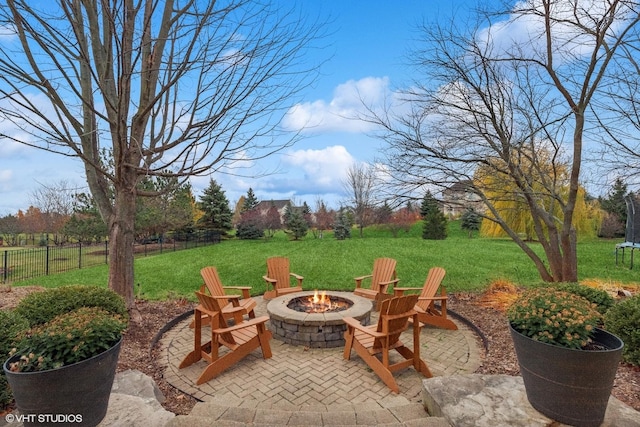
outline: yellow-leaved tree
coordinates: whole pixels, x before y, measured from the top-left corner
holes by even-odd
[[[477,171],[475,186],[483,190],[484,195],[491,203],[497,215],[488,208],[482,222],[480,234],[486,237],[509,237],[500,222],[507,224],[509,228],[520,235],[527,241],[536,241],[535,222],[525,194],[508,174],[495,173],[502,168],[497,164],[503,161],[499,159],[492,159],[493,168],[481,167]],[[534,156],[520,156],[519,161],[524,170],[532,167],[521,163],[536,157],[536,172],[529,175],[527,181],[535,197],[529,198],[557,218],[558,224],[563,223],[563,211],[562,206],[568,195],[569,183],[568,168],[566,164],[553,162],[551,154],[544,149]],[[581,185],[578,190],[572,221],[578,237],[591,237],[595,236],[603,214],[596,200],[589,201],[585,188]]]

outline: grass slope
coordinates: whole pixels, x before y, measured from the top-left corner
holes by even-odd
[[[322,240],[309,235],[300,241],[290,241],[282,232],[269,240],[251,241],[229,240],[217,245],[139,258],[135,262],[136,295],[149,299],[163,299],[169,297],[186,297],[193,300],[193,293],[202,283],[199,272],[202,267],[209,265],[216,266],[225,285],[239,285],[252,286],[252,295],[262,294],[266,289],[262,276],[266,270],[266,258],[272,256],[290,257],[291,271],[305,276],[303,284],[304,289],[350,290],[354,288],[354,277],[370,273],[374,259],[378,257],[391,257],[397,260],[397,272],[402,286],[421,287],[430,266],[442,266],[448,271],[443,283],[449,291],[482,290],[494,279],[506,279],[522,285],[533,285],[541,281],[532,263],[514,243],[507,239],[469,238],[466,232],[460,230],[458,222],[451,222],[447,239],[439,241],[422,240],[420,222],[407,233],[401,232],[397,238],[391,237],[390,231],[374,228],[366,229],[362,239],[354,229],[351,239],[338,241],[328,232]],[[579,279],[597,279],[632,283],[637,281],[640,268],[640,256],[636,260],[637,266],[635,270],[628,269],[629,254],[626,254],[625,265],[615,263],[615,241],[593,239],[579,243]],[[38,285],[49,287],[80,283],[106,286],[108,273],[106,265],[18,282],[13,285]],[[534,250],[540,251],[539,245],[533,243]]]

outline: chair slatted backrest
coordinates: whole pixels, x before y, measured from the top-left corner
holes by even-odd
[[[380,291],[380,283],[388,282],[396,278],[396,260],[391,258],[377,258],[374,263],[371,281],[371,289],[376,291]]]
[[[431,298],[435,296],[437,292],[446,273],[445,269],[441,267],[432,267],[429,271],[421,292],[419,297],[426,298]],[[419,300],[416,305],[426,311],[432,301],[426,300]]]
[[[225,294],[222,283],[216,268],[212,266],[202,268],[200,272],[205,284],[211,295],[217,296],[221,296]]]
[[[222,311],[219,303],[217,299],[202,292],[196,291],[195,293],[202,308],[208,312],[212,320],[211,329],[214,330],[222,327],[226,327],[226,322],[222,314]],[[221,335],[225,342],[235,343],[234,337],[228,332]]]
[[[398,341],[402,332],[408,329],[409,319],[415,312],[414,307],[418,299],[418,295],[407,295],[400,297],[396,297],[383,301],[381,305],[379,319],[377,327],[377,331],[388,335],[388,344],[385,343],[386,340],[377,338],[373,348],[379,348],[388,345],[392,345]]]
[[[267,259],[267,276],[271,279],[276,280],[275,288],[279,289],[284,288],[290,287],[290,266],[289,259],[284,257],[272,257]]]

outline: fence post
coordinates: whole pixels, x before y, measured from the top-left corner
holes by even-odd
[[[46,248],[46,252],[45,267],[45,274],[48,275],[49,275],[49,247],[47,244]]]
[[[79,241],[78,248],[79,248],[78,261],[78,269],[81,269],[82,267],[82,245],[81,241]]]
[[[3,263],[3,281],[6,282],[7,282],[8,274],[8,250],[5,250],[4,252]]]

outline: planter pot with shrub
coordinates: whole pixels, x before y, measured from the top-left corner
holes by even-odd
[[[588,427],[601,425],[605,415],[615,376],[621,357],[624,345],[620,338],[598,327],[602,321],[602,316],[589,301],[577,295],[550,288],[540,288],[525,292],[507,311],[510,329],[528,400],[535,409],[550,418],[568,425]]]
[[[96,426],[105,417],[118,359],[123,332],[127,325],[126,309],[120,297],[113,293],[107,299],[119,301],[113,308],[103,301],[96,304],[90,302],[78,303],[78,296],[72,291],[69,296],[77,301],[71,303],[55,300],[58,309],[63,310],[71,305],[71,311],[56,315],[55,310],[50,310],[46,318],[18,336],[9,358],[2,366],[12,391],[19,412],[23,416],[24,426],[57,426],[61,425]],[[46,293],[51,292],[54,298],[60,296],[57,290],[45,292],[34,298],[41,302],[51,296]],[[30,320],[37,318],[28,310],[18,310],[20,305],[15,309]],[[34,301],[27,301],[22,307],[29,307]],[[89,296],[88,300],[95,302],[95,298]],[[88,295],[94,295],[90,289]]]

